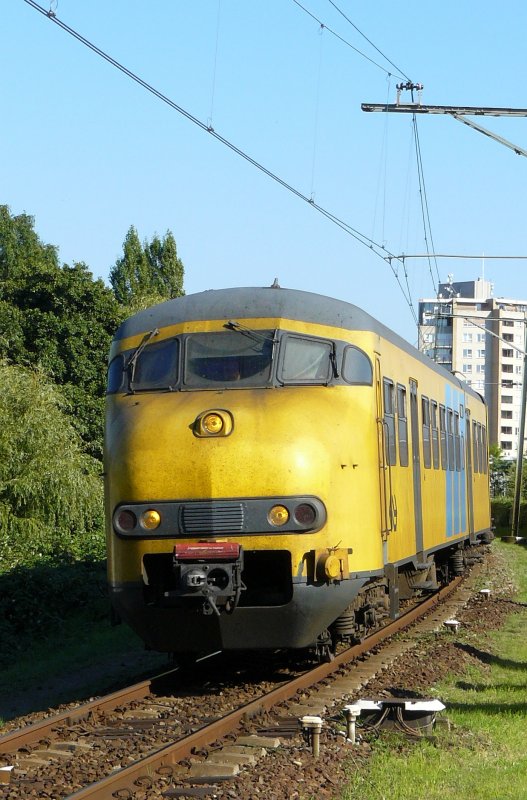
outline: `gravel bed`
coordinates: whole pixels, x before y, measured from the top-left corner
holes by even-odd
[[[76,738],[93,746],[89,752],[75,755],[67,769],[48,765],[31,774],[32,781],[0,788],[0,800],[18,800],[48,798],[55,800],[99,777],[101,758],[106,764],[104,772],[130,764],[142,753],[147,753],[202,725],[206,718],[213,719],[269,690],[291,675],[285,671],[272,677],[277,679],[252,681],[241,670],[229,676],[186,688],[185,696],[158,699],[154,696],[126,707],[128,714],[137,714],[138,721],[131,720],[132,731],[120,736],[126,723],[122,715],[125,709],[117,709],[104,717],[105,734],[100,734],[101,718],[91,719],[63,733],[70,740]],[[298,733],[282,737],[280,748],[269,751],[254,767],[243,769],[236,778],[209,787],[182,782],[183,773],[193,762],[200,761],[215,748],[233,742],[236,737],[229,737],[184,763],[164,770],[163,777],[153,785],[149,778],[133,795],[133,800],[151,800],[162,797],[169,789],[171,797],[190,797],[186,790],[194,789],[194,796],[242,800],[310,800],[314,798],[338,798],[351,770],[367,762],[372,748],[366,740],[352,747],[336,731],[343,726],[334,720],[322,731],[320,759],[314,760],[310,749]],[[428,697],[432,686],[447,673],[462,673],[469,663],[485,664],[484,633],[499,628],[507,616],[522,607],[513,600],[515,588],[498,554],[491,553],[482,570],[492,594],[488,598],[476,592],[458,617],[462,624],[463,635],[428,634],[419,639],[415,647],[400,657],[390,668],[378,674],[359,694],[363,697]],[[244,724],[242,733],[257,733],[262,729],[277,724],[275,716],[266,716]],[[148,707],[159,716],[153,724],[140,716]],[[23,721],[27,725],[45,715],[26,716]],[[178,787],[182,794],[172,794]]]

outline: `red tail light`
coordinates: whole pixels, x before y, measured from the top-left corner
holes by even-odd
[[[234,561],[238,559],[240,555],[241,547],[238,543],[194,543],[192,544],[178,544],[174,546],[174,556],[177,561]]]

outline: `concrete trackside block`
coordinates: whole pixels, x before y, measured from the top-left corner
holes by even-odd
[[[211,763],[207,761],[199,764],[195,764],[189,769],[188,777],[195,778],[200,778],[205,777],[213,779],[214,778],[222,778],[236,776],[239,772],[239,766],[236,764],[219,764]]]
[[[249,746],[238,745],[234,744],[235,745],[228,745],[222,748],[221,752],[226,753],[241,754],[254,756],[256,758],[260,758],[267,755],[267,751],[263,747],[259,748],[256,746],[247,747]]]
[[[257,759],[254,755],[235,753],[227,753],[222,750],[211,754],[207,758],[205,763],[222,764],[237,764],[239,767],[247,765],[256,765]]]
[[[266,737],[254,735],[241,737],[235,741],[235,745],[239,745],[251,747],[257,747],[269,749],[276,749],[282,744],[279,738]]]
[[[85,752],[92,749],[93,745],[89,743],[85,742],[75,741],[62,741],[58,742],[53,742],[53,749],[58,750],[63,750],[73,752]]]
[[[67,750],[50,748],[51,749],[43,749],[32,751],[31,756],[35,756],[38,758],[64,760],[70,760],[72,757],[72,752]]]

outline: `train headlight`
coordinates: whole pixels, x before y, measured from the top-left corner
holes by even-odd
[[[149,509],[141,514],[140,520],[142,527],[148,530],[155,530],[160,524],[161,520],[161,516],[157,511],[153,509]]]
[[[137,517],[133,512],[129,510],[123,509],[116,514],[115,521],[117,527],[122,531],[128,532],[132,530],[136,527],[137,523]]]
[[[193,423],[193,431],[196,436],[200,438],[217,437],[224,437],[229,436],[233,429],[233,418],[231,413],[224,409],[209,409],[200,414]]]
[[[221,433],[223,429],[224,425],[223,419],[220,414],[214,413],[210,413],[205,415],[202,419],[202,426],[204,430],[209,434],[214,435]]]
[[[300,503],[294,510],[294,518],[296,522],[304,527],[308,528],[314,525],[317,516],[315,507],[308,503]]]
[[[268,513],[268,520],[273,526],[280,527],[286,524],[289,520],[290,515],[288,510],[285,506],[281,505],[274,505]]]

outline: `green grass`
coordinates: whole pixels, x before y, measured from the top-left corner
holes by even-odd
[[[470,668],[462,675],[450,676],[434,689],[433,694],[441,699],[447,707],[446,714],[453,724],[451,728],[436,726],[434,738],[411,743],[401,735],[383,733],[373,745],[373,756],[366,768],[350,769],[350,783],[342,795],[342,800],[389,800],[460,800],[527,800],[527,748],[525,742],[527,715],[527,608],[519,608],[519,613],[510,616],[502,629],[476,641],[472,638],[469,643],[481,657],[481,664]],[[496,547],[501,552],[513,571],[518,588],[517,602],[527,602],[527,550],[522,547],[497,543]]]

